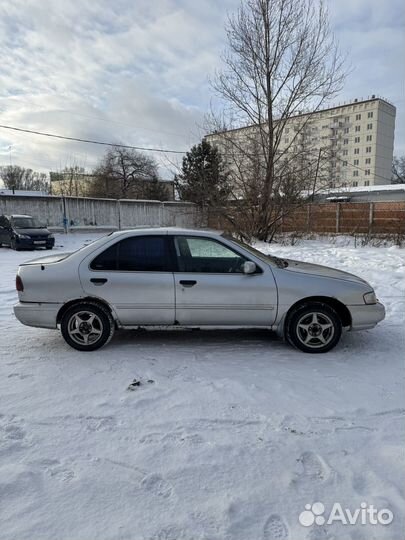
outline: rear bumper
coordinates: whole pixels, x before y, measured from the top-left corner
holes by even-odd
[[[14,306],[14,313],[17,319],[23,324],[29,326],[45,328],[56,328],[57,324],[57,315],[63,304],[37,303],[19,303]]]
[[[383,304],[377,303],[378,304],[366,305],[347,306],[350,312],[352,320],[351,330],[360,330],[372,328],[381,321],[385,318],[385,308]]]

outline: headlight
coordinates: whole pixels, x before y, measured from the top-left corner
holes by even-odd
[[[377,303],[377,299],[376,295],[374,291],[373,291],[363,295],[364,300],[365,304],[375,304]]]
[[[31,239],[31,237],[27,235],[21,234],[19,234],[17,235],[19,239]]]

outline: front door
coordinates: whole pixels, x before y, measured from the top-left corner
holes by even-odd
[[[170,268],[169,259],[168,240],[166,235],[147,235],[129,237],[113,244],[96,255],[91,255],[82,261],[79,270],[81,283],[86,294],[103,299],[113,307],[122,325],[173,325],[175,320],[174,278]]]
[[[176,319],[180,325],[204,325],[221,326],[225,325],[270,326],[276,318],[277,296],[275,281],[270,267],[263,263],[257,267],[257,272],[253,274],[243,274],[242,266],[248,259],[243,255],[219,241],[208,237],[179,235],[174,238],[174,243],[178,268],[174,275],[175,279],[176,307]]]
[[[0,243],[6,244],[10,244],[11,241],[10,224],[6,217],[4,216],[0,216]]]

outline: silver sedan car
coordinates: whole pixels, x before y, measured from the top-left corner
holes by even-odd
[[[15,316],[25,325],[47,328],[60,328],[66,343],[83,352],[95,350],[108,343],[116,329],[144,326],[231,327],[266,327],[275,331],[292,345],[305,352],[318,353],[330,351],[338,342],[343,330],[358,330],[372,328],[385,317],[384,306],[378,302],[372,287],[360,277],[335,269],[266,255],[247,245],[217,232],[166,228],[150,228],[116,232],[101,238],[73,253],[56,254],[21,264],[16,279],[19,302],[14,308]]]

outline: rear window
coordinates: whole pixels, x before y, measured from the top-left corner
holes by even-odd
[[[144,237],[134,237],[125,239],[111,246],[101,253],[91,262],[90,267],[93,270],[116,271],[139,271],[143,272],[148,271],[153,272],[168,271],[168,255],[166,238],[158,236],[146,236]]]

